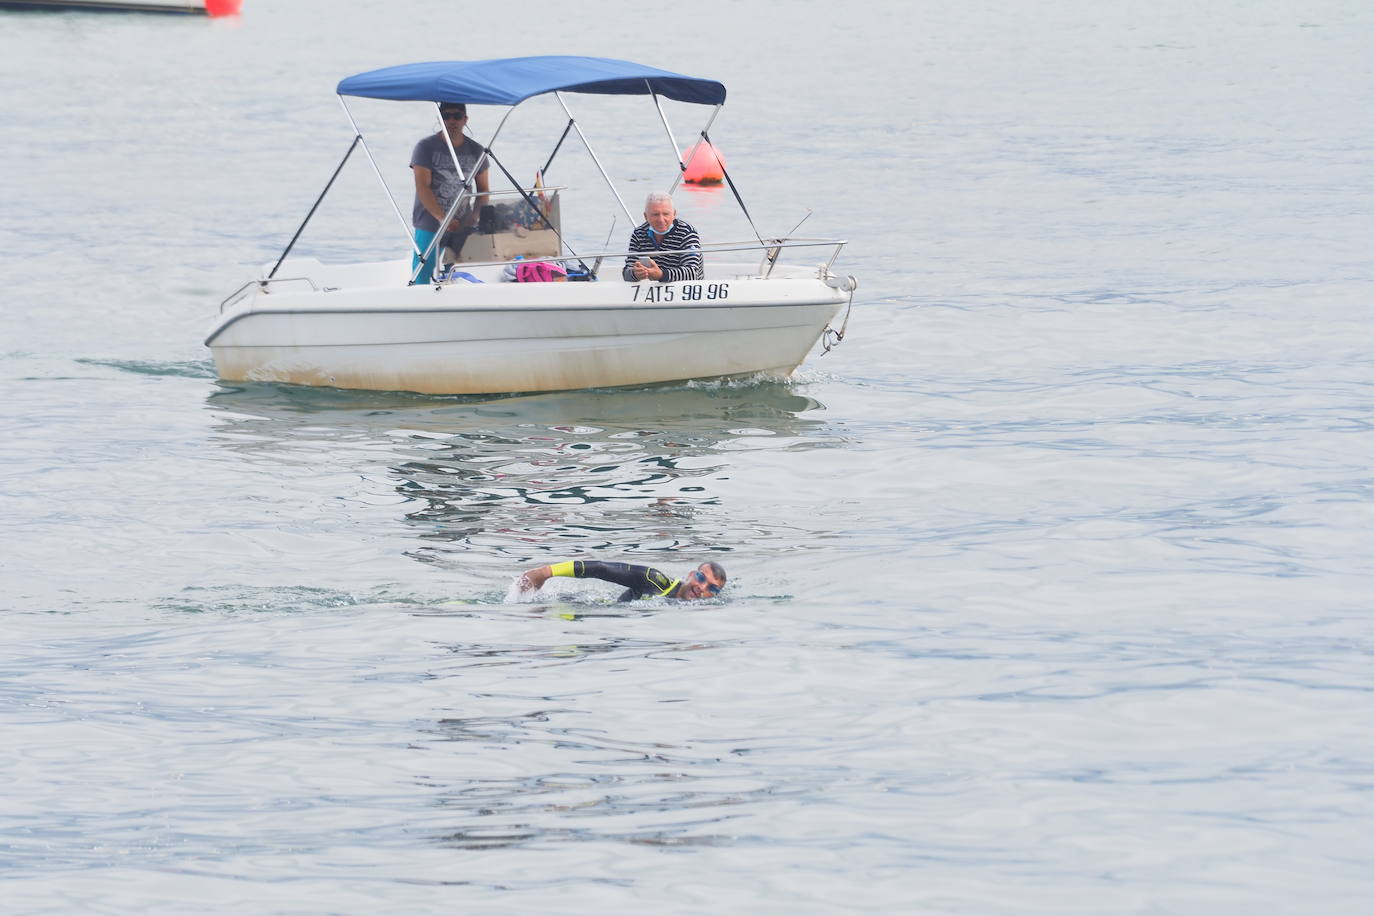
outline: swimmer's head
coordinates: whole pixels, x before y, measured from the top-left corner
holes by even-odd
[[[727,576],[722,566],[714,562],[709,561],[701,564],[684,578],[676,594],[678,599],[691,600],[717,597],[725,585]]]

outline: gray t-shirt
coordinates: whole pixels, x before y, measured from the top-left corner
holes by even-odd
[[[412,154],[410,165],[431,169],[431,188],[440,206],[447,210],[457,196],[462,186],[462,181],[458,178],[444,134],[436,133],[419,141]],[[467,178],[472,178],[472,170],[486,148],[469,138],[465,138],[463,144],[454,148]],[[431,232],[439,231],[438,221],[423,205],[417,192],[414,202],[412,222],[415,228]],[[456,215],[460,218],[471,212],[471,202],[476,191],[474,183]],[[487,165],[483,164],[482,172],[487,172]]]

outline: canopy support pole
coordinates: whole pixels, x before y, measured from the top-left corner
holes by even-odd
[[[456,151],[451,138],[443,122],[441,103],[435,102],[435,109],[439,116],[440,124],[440,132],[444,138],[446,146],[450,154],[451,160],[455,167],[458,179],[463,183],[463,188],[466,188],[467,179],[457,156]]]
[[[768,249],[759,232],[723,162],[717,158],[723,176],[761,246],[765,247],[769,265],[767,274],[771,274],[773,264],[781,249],[777,247]],[[717,105],[700,134],[685,163],[679,160],[681,170],[669,193],[675,191],[703,142],[710,144],[709,130],[723,105]]]
[[[412,228],[401,211],[375,160],[342,95],[338,95],[340,103],[357,139],[361,144],[368,159],[401,224],[413,251],[418,252],[418,247],[414,240]]]
[[[539,173],[547,178],[548,171],[554,159],[574,124],[573,120],[570,119],[564,130],[562,135],[550,155],[544,166]]]
[[[291,250],[327,194],[354,150],[362,139],[356,133],[347,151],[319,196],[311,208],[300,226],[289,242],[276,263],[268,274],[266,279],[271,280]]]
[[[599,159],[587,140],[582,130],[573,117],[564,99],[561,91],[554,91],[554,95],[568,116],[594,163],[632,225],[638,225],[638,222],[626,206],[617,189],[602,165]]]
[[[706,124],[702,129],[699,138],[693,146],[685,162],[679,158],[680,171],[669,190],[670,196],[676,190],[695,157],[703,140],[707,137],[707,133],[724,105],[717,104]],[[677,151],[675,146],[674,152],[677,156]]]
[[[646,78],[645,83],[653,100],[670,142],[674,157],[679,166],[680,174],[685,172],[687,166],[683,163],[680,152],[676,145],[676,141],[662,105],[658,95],[654,90],[651,83]]]
[[[735,198],[761,245],[764,243],[745,204],[727,170],[722,163],[721,168],[722,173]],[[776,258],[779,250],[775,248],[771,253],[769,270],[771,274],[772,265],[771,261]],[[701,137],[709,144],[709,136],[704,128]]]

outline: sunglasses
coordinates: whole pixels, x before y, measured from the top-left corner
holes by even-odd
[[[721,590],[721,586],[717,584],[708,582],[707,577],[699,570],[692,573],[694,580],[699,583],[705,583],[707,592],[712,595],[717,595]]]
[[[454,111],[447,111],[445,112],[441,112],[441,116],[443,120],[462,120],[467,117],[465,113],[461,113]]]

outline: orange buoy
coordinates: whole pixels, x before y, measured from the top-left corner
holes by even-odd
[[[205,8],[208,15],[212,17],[234,16],[240,12],[241,0],[205,0]]]
[[[692,146],[683,151],[683,160],[686,166],[683,177],[684,182],[704,185],[720,185],[724,179],[725,163],[719,152],[709,143],[704,140],[696,147],[694,156],[692,156]]]

